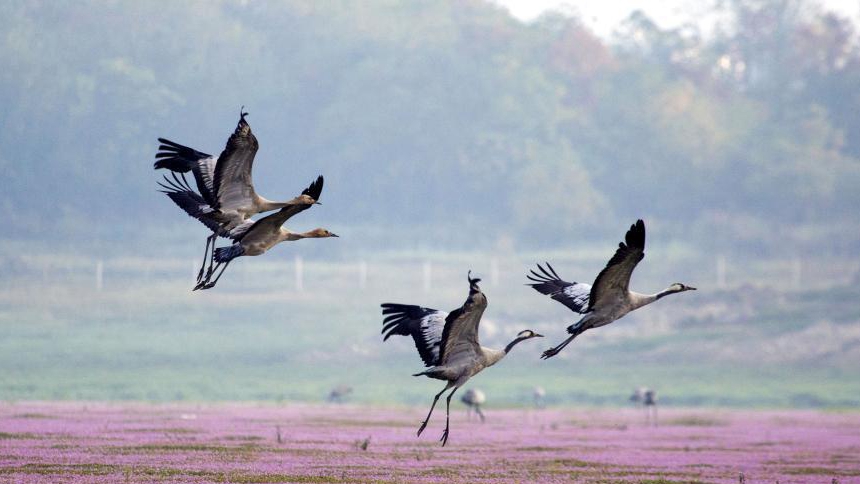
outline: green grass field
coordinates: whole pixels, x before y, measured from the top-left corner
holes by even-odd
[[[564,327],[575,319],[564,307],[524,286],[524,274],[532,261],[552,259],[562,275],[594,274],[603,263],[600,251],[584,251],[575,259],[559,253],[514,255],[510,254],[405,252],[358,256],[339,255],[315,258],[306,254],[302,291],[297,291],[293,256],[301,251],[283,250],[237,262],[216,288],[203,292],[190,292],[196,253],[186,248],[187,257],[154,262],[145,254],[135,257],[104,254],[102,290],[95,288],[94,253],[75,256],[45,253],[0,259],[0,400],[70,400],[221,401],[225,400],[314,401],[322,399],[335,384],[354,386],[353,402],[420,404],[437,392],[438,382],[410,377],[421,365],[408,338],[395,338],[382,344],[379,303],[386,301],[412,303],[449,310],[462,303],[466,289],[465,271],[470,268],[485,279],[482,286],[490,301],[481,330],[482,344],[501,347],[521,329],[532,328],[548,337],[522,344],[505,361],[476,378],[471,384],[485,389],[496,405],[528,405],[534,385],[544,386],[550,404],[624,405],[635,386],[655,387],[663,404],[689,406],[860,407],[860,381],[852,369],[858,365],[858,291],[855,285],[837,283],[801,291],[772,284],[738,284],[721,289],[713,288],[712,273],[695,274],[702,262],[679,253],[677,267],[660,268],[646,260],[634,278],[635,287],[654,291],[677,279],[700,287],[699,291],[668,299],[601,329],[587,332],[555,359],[540,362],[539,352],[564,337]],[[780,267],[777,262],[751,269],[761,281]],[[423,272],[426,260],[432,263],[431,289],[424,289]],[[360,261],[367,265],[366,280],[360,283]]]

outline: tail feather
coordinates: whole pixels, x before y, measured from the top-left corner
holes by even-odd
[[[241,244],[235,244],[225,247],[220,247],[215,249],[214,256],[215,261],[219,263],[224,263],[228,262],[237,257],[244,255],[244,250]]]
[[[585,327],[582,320],[571,325],[567,327],[567,332],[572,335],[576,336],[580,334],[585,331]]]

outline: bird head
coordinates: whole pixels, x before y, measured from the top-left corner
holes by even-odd
[[[482,280],[479,278],[472,278],[471,275],[471,269],[467,274],[467,279],[470,285],[471,292],[472,291],[480,291],[478,284]]]
[[[680,283],[675,283],[670,286],[670,289],[674,292],[682,292],[686,291],[697,290],[697,288]]]
[[[308,232],[311,237],[317,238],[340,237],[326,229],[322,228],[318,228]]]
[[[537,333],[531,330],[526,329],[517,334],[517,339],[524,339],[522,340],[538,337],[543,337],[543,335]]]
[[[318,203],[310,196],[306,194],[301,194],[303,195],[298,196],[296,200],[297,200],[298,204],[305,205],[312,205]]]

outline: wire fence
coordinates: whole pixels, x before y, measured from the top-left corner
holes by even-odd
[[[357,291],[366,291],[395,284],[408,287],[413,291],[428,293],[464,277],[467,270],[482,278],[486,287],[526,283],[525,275],[535,262],[550,259],[562,277],[571,281],[590,282],[602,266],[600,259],[562,259],[529,255],[505,256],[466,255],[429,257],[365,257],[343,258],[333,261],[304,257],[300,255],[272,257],[267,256],[257,258],[245,258],[232,263],[219,286],[231,279],[233,289],[263,290],[267,287],[302,292],[331,285]],[[640,291],[657,290],[672,282],[682,282],[703,288],[725,290],[751,285],[789,291],[851,284],[860,280],[860,262],[801,258],[770,259],[761,261],[735,260],[730,255],[722,254],[712,258],[689,258],[674,262],[671,266],[659,266],[655,260],[646,259],[633,277],[637,287],[644,286]],[[49,253],[0,258],[0,285],[6,288],[70,286],[80,291],[103,292],[163,284],[194,286],[202,263],[200,259],[152,259],[140,257],[108,257],[88,256],[60,257]]]

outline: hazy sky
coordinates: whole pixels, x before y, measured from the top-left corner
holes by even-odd
[[[691,18],[702,18],[703,14],[709,10],[712,3],[692,0],[580,0],[576,1],[552,0],[491,0],[504,6],[516,17],[526,21],[532,20],[547,9],[560,9],[578,12],[583,20],[600,36],[609,36],[615,27],[635,9],[643,10],[663,28],[677,25]],[[821,0],[817,2],[830,10],[834,10],[856,19],[860,11],[860,3],[855,0]]]

